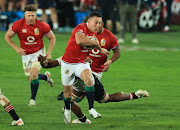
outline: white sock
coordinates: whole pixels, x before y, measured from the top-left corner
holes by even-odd
[[[53,29],[58,29],[58,23],[56,22],[57,23],[53,23]]]

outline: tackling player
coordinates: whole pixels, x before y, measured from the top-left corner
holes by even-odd
[[[19,118],[15,111],[13,107],[10,103],[9,99],[5,96],[2,94],[1,89],[0,90],[0,103],[4,108],[11,116],[13,120],[13,123],[12,121],[11,125],[16,126],[23,126],[24,124],[24,123],[21,118]]]
[[[149,96],[149,93],[145,90],[138,90],[137,92],[131,93],[126,93],[120,92],[112,94],[109,95],[104,88],[104,87],[98,78],[94,75],[93,76],[95,80],[94,89],[95,87],[95,92],[94,99],[100,103],[114,102],[118,102],[127,100],[131,100]],[[76,99],[84,94],[85,89],[85,85],[83,81],[80,79],[76,77],[75,81],[73,85],[73,92],[71,101],[74,103],[74,101],[78,102]],[[60,66],[62,62],[61,61],[61,57],[60,57],[55,60],[50,60],[47,62],[45,62],[45,57],[41,56],[39,56],[38,60],[40,61],[43,68],[51,68],[53,67]],[[73,112],[77,115],[78,111],[77,113],[78,110],[81,115],[78,119],[77,119],[71,122],[74,123],[87,123],[87,121],[83,122],[81,119],[83,114],[82,113],[80,109],[79,111],[80,107],[79,109],[76,103],[74,104],[77,106],[75,106],[72,108]],[[65,92],[61,92],[58,96],[58,100],[65,100],[64,93]],[[95,118],[98,118],[98,116],[91,115],[91,113],[89,114]],[[77,110],[77,111],[73,110],[74,109],[75,109],[77,108]],[[87,118],[85,117],[84,117],[85,119]]]
[[[94,107],[94,79],[92,75],[91,69],[88,63],[83,63],[83,62],[89,54],[89,50],[86,48],[89,47],[91,48],[96,47],[100,50],[101,53],[105,54],[109,54],[109,53],[106,49],[102,49],[99,45],[99,42],[95,36],[97,32],[102,21],[102,17],[99,13],[95,12],[90,13],[90,14],[86,23],[82,23],[75,27],[72,33],[66,48],[66,50],[62,58],[61,67],[61,80],[63,85],[65,100],[64,99],[65,104],[64,119],[65,123],[70,123],[71,119],[71,103],[70,101],[73,89],[73,84],[76,76],[82,79],[83,80],[85,85],[86,85],[85,90],[85,94],[88,100],[89,106],[89,113],[96,115],[98,114],[93,107]]]
[[[25,13],[24,18],[17,21],[13,23],[12,27],[8,30],[5,36],[6,41],[18,54],[22,56],[23,67],[25,74],[28,78],[31,84],[31,98],[29,103],[29,107],[30,106],[36,105],[35,100],[35,99],[39,85],[39,80],[44,80],[48,82],[51,86],[53,86],[53,82],[50,76],[50,75],[49,71],[44,74],[40,74],[39,72],[41,68],[41,66],[37,58],[39,54],[44,55],[45,55],[45,48],[43,42],[43,36],[46,36],[47,39],[49,39],[49,47],[46,56],[46,60],[51,59],[51,53],[54,47],[55,43],[55,37],[52,31],[51,30],[49,25],[36,19],[36,9],[34,5],[30,4],[25,6]],[[19,47],[15,44],[11,38],[15,35],[16,34],[17,34],[19,38],[21,47]]]

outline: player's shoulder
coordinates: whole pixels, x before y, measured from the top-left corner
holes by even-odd
[[[77,24],[76,28],[86,28],[87,30],[87,26],[86,23],[82,23],[78,25]]]
[[[115,35],[107,29],[103,28],[104,29],[103,32],[104,33],[108,35]]]
[[[84,23],[82,23],[78,25],[74,28],[73,32],[75,33],[78,32],[83,33],[87,32],[88,29],[86,24]]]
[[[25,18],[18,20],[14,22],[13,21],[13,25],[23,25],[21,24],[25,23]]]
[[[112,32],[107,29],[104,28],[103,32],[101,33],[103,33],[109,37],[114,38],[116,37]]]

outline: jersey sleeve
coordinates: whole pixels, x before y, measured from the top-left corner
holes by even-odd
[[[118,45],[117,39],[114,34],[113,35],[110,31],[109,34],[111,46],[111,49],[113,49],[117,47]]]
[[[43,23],[43,34],[46,36],[50,34],[51,33],[51,29],[49,25],[50,24]]]
[[[86,35],[87,31],[87,28],[84,26],[81,25],[77,26],[75,30],[75,34],[78,33],[80,33]]]
[[[19,26],[17,25],[20,25],[16,22],[14,22],[11,27],[10,29],[12,33],[16,34],[18,32]]]

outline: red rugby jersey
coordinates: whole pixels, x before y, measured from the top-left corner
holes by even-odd
[[[75,36],[76,33],[81,33],[85,35],[86,37],[91,38],[93,37],[93,35],[97,34],[92,32],[88,29],[87,23],[82,23],[78,25],[74,28],[74,29],[69,40],[64,54],[62,58],[62,60],[68,63],[83,63],[84,59],[85,60],[89,53],[89,50],[88,50],[81,46],[76,43]]]
[[[17,32],[18,37],[19,37],[21,49],[22,48],[26,50],[26,54],[31,54],[36,52],[42,48],[44,47],[43,40],[43,36],[48,34],[51,33],[51,30],[49,25],[39,20],[36,20],[35,24],[31,26],[26,23],[25,18],[19,20],[14,22],[11,28],[11,30],[15,35]]]
[[[118,45],[117,39],[114,34],[109,31],[110,30],[104,29],[103,28],[103,32],[100,34],[96,35],[97,39],[98,38],[101,48],[104,48],[108,50],[109,52],[112,49],[116,48]],[[99,72],[103,72],[104,64],[107,60],[107,56],[102,54],[98,49],[92,49],[89,54],[89,58],[91,58],[93,62],[92,63],[91,67],[92,71],[99,73]]]

